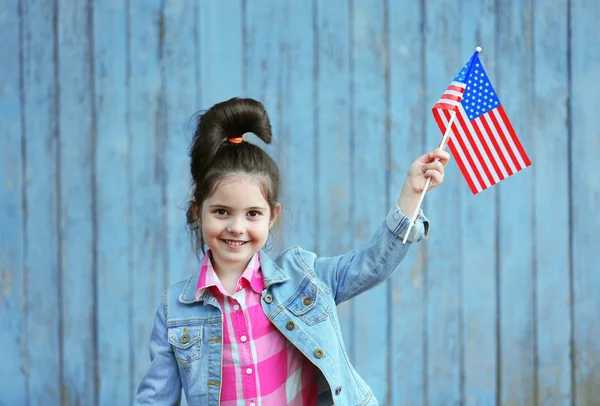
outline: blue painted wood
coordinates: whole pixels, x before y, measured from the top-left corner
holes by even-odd
[[[190,183],[188,149],[193,131],[190,120],[194,112],[197,101],[197,90],[195,60],[197,31],[195,8],[198,2],[187,1],[183,2],[166,2],[164,8],[164,49],[163,58],[164,102],[162,110],[164,115],[163,158],[165,175],[164,195],[167,241],[167,260],[168,284],[170,285],[190,276],[199,266],[196,254],[192,248],[186,230],[185,208],[189,198],[189,187]]]
[[[14,405],[28,403],[28,375],[27,371],[28,347],[26,342],[25,285],[24,286],[26,243],[24,229],[25,214],[24,209],[24,174],[25,166],[23,146],[23,136],[21,94],[20,82],[21,78],[21,65],[19,60],[21,41],[20,30],[19,1],[4,2],[3,11],[0,15],[0,37],[15,39],[0,43],[0,61],[12,61],[4,65],[3,73],[0,77],[0,131],[2,142],[0,149],[0,232],[0,324],[0,356],[3,366],[0,370],[0,404]]]
[[[405,178],[408,168],[415,158],[421,155],[431,147],[426,142],[424,126],[429,117],[429,107],[426,103],[423,72],[424,56],[422,29],[424,14],[424,7],[405,7],[402,3],[390,1],[388,6],[389,42],[389,76],[390,152],[388,200],[391,204],[397,199]],[[388,354],[390,361],[390,372],[389,381],[391,396],[385,404],[392,405],[424,405],[425,366],[424,362],[426,343],[424,334],[425,309],[424,295],[425,281],[424,244],[417,244],[412,247],[391,281],[390,302],[390,340]]]
[[[148,346],[154,314],[160,303],[161,293],[165,288],[165,234],[163,210],[163,189],[164,175],[160,140],[162,135],[157,124],[161,107],[161,60],[162,56],[161,41],[161,1],[136,0],[129,3],[128,18],[129,34],[128,43],[127,114],[128,133],[130,138],[129,165],[131,243],[130,247],[131,263],[129,271],[134,279],[130,291],[131,321],[132,325],[129,342],[131,355],[131,377],[130,392],[133,396],[149,364]]]
[[[273,140],[270,145],[258,144],[265,149],[270,156],[277,161],[279,156],[279,146],[281,142],[279,120],[279,113],[281,106],[279,83],[281,82],[281,71],[278,64],[279,45],[278,38],[284,28],[279,26],[278,21],[281,2],[273,0],[266,0],[260,3],[244,1],[243,16],[243,29],[244,85],[244,91],[247,96],[261,101],[267,110],[273,131]],[[275,234],[275,248],[285,247],[283,240],[283,229]],[[287,207],[283,207],[282,211],[284,228],[286,219],[289,214]]]
[[[497,225],[497,199],[499,187],[492,188],[474,197],[469,195],[462,184],[459,208],[461,244],[460,250],[461,288],[461,312],[462,384],[461,405],[495,405],[497,397],[496,391],[497,377],[497,297],[496,292],[497,236],[494,231]],[[496,5],[494,0],[484,0],[470,3],[470,7],[463,7],[463,20],[471,23],[461,25],[460,38],[460,53],[465,61],[459,63],[459,68],[474,51],[476,46],[482,46],[481,59],[492,81],[497,75],[495,52],[496,26]]]
[[[56,282],[62,286],[62,351],[61,402],[68,404],[93,404],[96,387],[94,336],[95,313],[94,292],[95,281],[94,268],[94,250],[95,244],[93,222],[94,214],[92,164],[92,104],[90,58],[90,37],[88,33],[88,9],[85,3],[71,3],[65,2],[58,7],[58,37],[59,41],[58,64],[59,108],[60,167],[59,188],[60,198],[60,221],[59,236],[62,272],[62,278]],[[76,289],[68,288],[76,283]]]
[[[544,4],[536,3],[533,10],[533,92],[532,107],[533,121],[528,144],[535,158],[530,175],[535,186],[533,195],[535,256],[534,268],[536,283],[535,295],[537,339],[537,405],[571,405],[571,372],[570,349],[571,327],[570,304],[569,215],[569,189],[568,90],[568,25],[567,0]],[[552,195],[552,203],[547,202]]]
[[[597,23],[600,16],[600,6],[596,3],[573,0],[569,3],[571,8],[570,37],[571,62],[570,79],[571,100],[570,104],[571,180],[571,232],[572,288],[573,298],[572,309],[574,372],[575,405],[580,406],[597,403],[600,397],[600,325],[598,318],[600,307],[600,267],[597,260],[600,220],[597,214],[597,208],[600,201],[600,179],[589,171],[597,161],[597,154],[600,137],[598,130],[598,117],[592,107],[598,92],[598,68],[600,61],[600,50],[597,45],[597,37],[592,35],[597,31]]]
[[[25,140],[25,197],[26,201],[25,220],[25,271],[23,277],[26,302],[22,315],[25,324],[20,345],[27,348],[27,357],[22,366],[28,376],[28,401],[32,404],[58,405],[60,400],[61,345],[59,332],[61,311],[58,295],[60,272],[58,239],[57,150],[57,97],[55,54],[54,8],[51,3],[40,1],[22,2],[22,27],[23,33],[22,58],[23,91],[24,103],[23,107]]]
[[[389,132],[386,127],[388,102],[387,95],[388,49],[387,36],[385,29],[385,4],[379,1],[351,2],[351,57],[352,91],[351,95],[352,179],[351,197],[353,204],[353,222],[349,229],[354,235],[353,245],[358,247],[367,243],[393,203],[387,200],[387,173],[389,154]],[[389,281],[384,283],[354,299],[355,328],[353,332],[354,360],[357,370],[371,387],[377,399],[386,402],[389,396],[389,359],[385,351],[389,346],[389,302],[388,297]]]
[[[283,2],[281,8],[278,23],[285,27],[285,31],[279,37],[279,68],[282,72],[280,84],[281,109],[278,113],[279,127],[278,135],[279,143],[279,163],[282,174],[282,203],[289,208],[283,235],[284,246],[298,245],[313,252],[316,246],[316,214],[318,210],[315,203],[316,197],[316,151],[314,110],[315,100],[314,65],[314,51],[313,8],[304,3],[292,2]]]
[[[432,223],[430,240],[414,247],[390,283],[339,308],[350,356],[383,405],[428,404],[593,404],[600,395],[598,328],[595,317],[600,306],[595,258],[597,220],[592,215],[600,193],[597,178],[589,175],[598,134],[593,108],[597,89],[598,51],[592,46],[599,6],[578,0],[542,4],[480,0],[459,9],[429,1],[418,7],[404,2],[313,1],[310,6],[270,1],[186,2],[93,2],[89,4],[5,1],[0,16],[0,35],[13,39],[0,45],[0,60],[5,61],[0,86],[0,314],[0,357],[9,368],[0,368],[0,404],[121,404],[130,402],[148,363],[148,335],[162,289],[192,272],[198,266],[185,231],[184,209],[188,188],[189,119],[194,112],[240,93],[264,101],[272,118],[275,146],[267,148],[283,167],[286,215],[280,246],[297,243],[326,255],[337,255],[365,241],[396,197],[409,162],[426,149],[434,148],[440,137],[429,110],[476,44],[484,47],[481,58],[534,165],[474,198],[452,162],[444,186],[427,195],[424,208]]]
[[[351,146],[350,131],[350,68],[349,6],[347,0],[323,0],[317,2],[315,6],[316,19],[315,23],[316,49],[316,103],[315,110],[316,132],[316,162],[318,166],[317,197],[313,205],[317,207],[316,252],[323,256],[341,255],[352,249],[353,236],[347,230],[351,222],[351,163],[350,150]],[[348,302],[338,306],[338,314],[347,351],[351,353],[354,346],[352,341],[353,311],[353,302]]]
[[[94,1],[93,6],[93,25],[94,119],[95,140],[93,160],[95,185],[94,196],[95,202],[96,252],[97,337],[99,404],[118,404],[130,399],[130,352],[129,345],[132,327],[130,315],[130,284],[133,276],[129,271],[131,258],[129,248],[131,243],[130,234],[130,220],[129,143],[127,122],[127,11],[125,3],[117,1],[110,2]]]
[[[500,306],[500,400],[502,404],[528,405],[536,404],[535,340],[534,300],[535,284],[533,273],[532,195],[533,185],[533,171],[526,170],[510,177],[498,185],[499,278]],[[532,43],[531,2],[507,1],[498,4],[498,40],[496,68],[497,72],[496,79],[491,79],[515,130],[528,152],[532,144],[532,88],[531,83],[532,61],[530,51]],[[514,43],[522,44],[515,48]]]
[[[454,161],[447,168],[443,187],[426,194],[424,206],[432,223],[431,235],[425,246],[427,263],[425,269],[427,316],[426,314],[427,344],[426,354],[427,366],[425,386],[427,405],[444,405],[461,404],[461,384],[462,356],[460,323],[461,305],[461,254],[462,240],[460,232],[460,204],[464,198],[472,198]],[[436,2],[427,2],[425,6],[425,58],[426,108],[425,113],[426,149],[431,150],[439,145],[442,135],[431,118],[431,109],[470,55],[459,53],[459,33],[464,22],[460,13],[461,9]]]
[[[243,96],[244,69],[243,52],[243,15],[242,0],[228,0],[216,2],[199,2],[197,22],[198,42],[198,50],[196,62],[196,66],[199,73],[197,90],[198,100],[196,109],[201,110],[207,109],[216,103],[235,97]],[[228,21],[225,28],[224,24],[224,15]]]

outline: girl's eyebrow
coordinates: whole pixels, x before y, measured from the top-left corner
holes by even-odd
[[[210,205],[209,208],[221,208],[229,210],[232,210],[233,208],[229,206],[218,204],[214,204],[216,205]],[[266,208],[262,206],[251,206],[253,207],[248,207],[242,210],[245,210],[243,211],[256,210],[266,210]]]

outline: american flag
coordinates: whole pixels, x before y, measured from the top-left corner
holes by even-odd
[[[451,152],[472,193],[476,194],[531,165],[531,162],[515,132],[479,59],[479,53],[477,50],[456,77],[432,109],[434,118],[443,134],[453,114],[455,114],[448,143]]]

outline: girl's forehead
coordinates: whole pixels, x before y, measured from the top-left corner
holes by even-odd
[[[242,174],[236,175],[229,176],[218,181],[212,194],[207,198],[205,202],[211,204],[219,204],[230,205],[233,207],[253,205],[268,205],[263,192],[264,188],[263,180],[260,177]]]

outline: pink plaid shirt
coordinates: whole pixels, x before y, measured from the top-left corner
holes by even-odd
[[[223,314],[223,353],[221,393],[221,406],[279,406],[283,405],[300,406],[315,405],[317,396],[316,367],[279,332],[266,316],[261,307],[261,295],[264,287],[258,252],[251,260],[239,280],[234,294],[230,295],[223,287],[211,264],[209,251],[204,257],[196,291],[198,297],[203,289],[208,288],[218,302]]]

